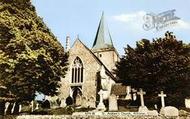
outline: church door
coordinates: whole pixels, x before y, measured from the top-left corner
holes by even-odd
[[[81,106],[82,102],[82,92],[80,87],[76,86],[77,87],[73,87],[73,95],[72,95],[74,102],[75,106]]]

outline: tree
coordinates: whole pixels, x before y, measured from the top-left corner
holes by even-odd
[[[189,87],[190,89],[190,57],[189,55],[190,49],[186,43],[185,45],[182,41],[178,41],[172,33],[173,32],[166,32],[164,38],[159,38],[151,42],[147,39],[143,39],[136,43],[136,48],[133,48],[128,45],[125,49],[125,55],[121,59],[116,65],[117,69],[115,71],[116,75],[120,78],[122,83],[125,85],[130,85],[135,88],[143,88],[147,93],[146,98],[149,98],[145,101],[152,105],[156,103],[159,104],[158,93],[163,90],[167,95],[166,102],[168,105],[184,106],[184,98],[190,96]]]
[[[61,77],[65,77],[64,76],[66,72],[67,58],[68,57],[63,48],[56,38],[46,26],[41,18],[37,16],[34,6],[31,4],[30,0],[0,0],[0,62],[0,86],[3,86],[5,88],[0,88],[0,97],[4,97],[18,102],[25,101],[30,101],[34,99],[36,91],[40,92],[46,95],[52,96],[58,94],[59,82]]]

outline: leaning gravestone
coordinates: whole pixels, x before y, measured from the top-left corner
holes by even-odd
[[[8,108],[10,104],[10,102],[6,102],[5,105],[4,115],[8,114],[7,113]]]
[[[109,98],[109,111],[118,111],[118,105],[117,100],[117,96],[113,94],[111,94]]]
[[[165,106],[167,107],[162,108],[160,112],[160,114],[165,115],[163,116],[174,117],[179,116],[179,111],[176,107],[170,106]]]

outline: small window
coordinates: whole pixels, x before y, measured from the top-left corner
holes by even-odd
[[[102,57],[102,54],[99,54],[100,57]]]

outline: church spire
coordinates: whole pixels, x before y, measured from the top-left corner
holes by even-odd
[[[93,44],[92,49],[93,50],[108,48],[113,48],[113,44],[111,36],[109,31],[108,28],[106,28],[104,21],[104,13],[103,11],[100,22],[99,23],[98,29],[96,35],[95,40]]]

